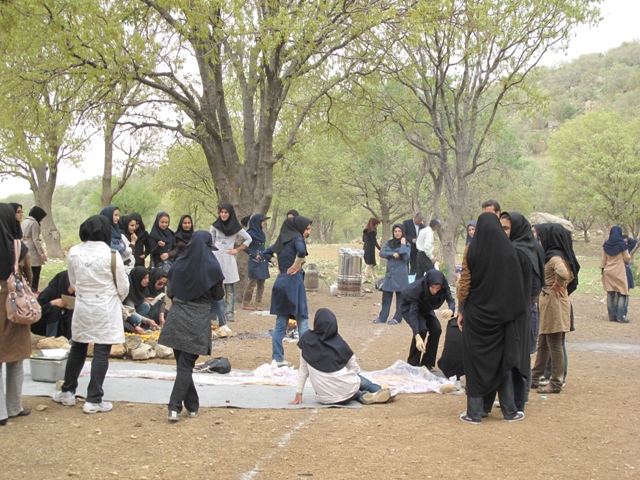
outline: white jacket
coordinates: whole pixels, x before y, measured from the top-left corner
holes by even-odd
[[[123,343],[125,339],[124,333],[121,303],[129,293],[129,283],[120,254],[115,255],[116,265],[117,291],[111,269],[111,248],[103,242],[95,241],[88,241],[71,248],[68,259],[68,268],[70,284],[76,289],[75,309],[73,313],[72,326],[73,340],[82,343],[113,344]]]

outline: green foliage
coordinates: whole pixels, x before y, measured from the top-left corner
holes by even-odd
[[[636,206],[640,201],[640,118],[627,123],[619,113],[597,112],[590,112],[564,124],[552,137],[550,151],[554,170],[556,175],[554,189],[561,201],[566,201],[570,210],[580,210],[588,214],[594,214],[616,224],[632,225],[638,217],[638,210]]]

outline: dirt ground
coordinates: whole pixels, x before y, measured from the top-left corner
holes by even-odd
[[[354,409],[250,410],[203,408],[199,418],[168,424],[165,406],[116,403],[112,412],[85,416],[79,407],[64,407],[47,398],[25,397],[24,406],[47,405],[47,409],[13,420],[0,429],[1,479],[113,478],[142,479],[214,478],[219,479],[265,479],[298,478],[340,479],[437,478],[456,479],[513,478],[604,479],[637,477],[640,472],[640,401],[640,332],[639,297],[631,298],[630,325],[612,324],[607,320],[601,287],[590,285],[588,281],[573,297],[577,330],[568,335],[569,372],[566,389],[559,395],[549,395],[546,400],[532,391],[524,422],[508,424],[494,411],[479,427],[461,423],[457,416],[465,409],[465,397],[434,394],[400,395],[394,403]],[[380,294],[376,292],[356,299],[331,297],[322,281],[319,294],[309,294],[310,312],[324,306],[337,313],[341,335],[350,343],[364,371],[382,369],[407,356],[411,334],[406,322],[396,326],[371,324],[379,311]],[[235,338],[215,342],[214,356],[227,356],[236,369],[252,369],[270,360],[271,338]],[[232,329],[239,333],[263,333],[274,327],[274,317],[258,317],[238,309]],[[586,272],[597,268],[597,250],[584,249],[581,259]],[[285,343],[285,358],[297,365],[298,353],[295,343]]]

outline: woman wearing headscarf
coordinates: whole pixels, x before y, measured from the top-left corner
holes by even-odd
[[[601,263],[602,281],[604,289],[607,293],[607,308],[610,321],[620,323],[630,323],[625,314],[629,293],[629,286],[625,264],[631,260],[628,246],[623,237],[621,226],[613,226],[610,231],[610,235],[607,241],[603,245],[603,250]]]
[[[134,266],[145,266],[145,258],[150,254],[149,235],[145,229],[144,223],[140,214],[135,212],[126,216],[122,216],[119,223],[121,231],[128,242],[131,249],[134,260]]]
[[[20,203],[10,202],[9,205],[15,209],[16,230],[15,234],[17,239],[22,239],[23,236],[21,224],[23,215],[23,207]]]
[[[498,392],[500,399],[500,405],[505,421],[511,422],[524,419],[524,413],[516,411],[511,374],[520,357],[519,346],[516,335],[516,325],[525,321],[527,306],[518,256],[509,239],[505,234],[498,218],[493,212],[484,212],[478,218],[474,239],[467,248],[463,261],[463,272],[459,283],[458,294],[459,307],[458,325],[463,334],[463,360],[466,379],[467,411],[459,417],[463,421],[472,424],[479,424],[482,418],[484,398]]]
[[[177,252],[175,249],[175,233],[169,228],[170,218],[166,212],[159,212],[157,215],[149,236],[149,244],[151,252],[151,268],[160,268],[168,272],[175,258]]]
[[[235,284],[240,280],[235,256],[246,249],[251,244],[251,237],[242,227],[236,216],[233,206],[229,202],[219,206],[219,216],[210,228],[214,252],[224,275],[225,299],[217,303],[217,315],[219,322],[219,326],[223,326],[228,322],[234,322]],[[244,240],[241,245],[236,248],[235,243],[238,236]],[[216,306],[212,305],[212,313]]]
[[[129,274],[135,265],[135,250],[137,238],[135,231],[137,227],[137,222],[129,216],[119,216],[118,226],[121,232],[121,240],[124,245],[124,250],[121,254],[126,273]]]
[[[171,286],[172,307],[158,341],[161,344],[173,349],[177,365],[176,377],[168,406],[168,420],[174,422],[179,420],[181,411],[185,407],[188,417],[197,417],[199,409],[199,398],[192,377],[193,369],[199,355],[210,355],[212,348],[211,326],[209,316],[209,306],[211,301],[221,300],[223,293],[223,276],[219,263],[212,251],[211,236],[207,231],[197,231],[193,235],[190,243],[183,256],[178,257],[168,275]]]
[[[152,319],[148,318],[148,314],[151,308],[150,304],[146,302],[145,292],[149,282],[149,271],[144,267],[134,267],[129,274],[129,292],[122,304],[131,307],[129,316],[126,320],[133,328],[136,333],[141,334],[145,333],[145,326],[153,330],[157,330],[158,326]]]
[[[299,214],[297,210],[291,209],[286,213],[286,217],[289,218],[293,218],[299,216]]]
[[[318,402],[324,404],[346,404],[352,400],[356,400],[364,404],[383,403],[389,401],[391,397],[389,389],[383,389],[378,385],[360,375],[360,369],[353,351],[342,337],[338,333],[337,319],[329,309],[321,308],[316,313],[314,320],[314,328],[305,332],[301,337],[298,343],[300,350],[300,365],[295,399],[288,403],[292,405],[302,404],[303,398],[303,391],[307,378],[310,378]]]
[[[516,409],[524,413],[531,377],[531,364],[530,355],[536,351],[531,344],[531,326],[534,310],[537,314],[536,304],[544,279],[544,253],[538,242],[534,236],[529,221],[520,214],[515,212],[502,212],[500,220],[504,230],[516,250],[520,264],[525,298],[529,299],[529,307],[523,322],[516,323],[516,334],[518,339],[520,355],[518,363],[512,371],[512,376]],[[485,402],[485,413],[490,412],[493,402],[492,398],[490,402]]]
[[[29,326],[17,324],[8,320],[5,307],[7,296],[7,280],[13,271],[15,259],[13,241],[16,237],[15,222],[15,209],[9,205],[0,202],[0,360],[0,426],[6,425],[7,419],[19,416],[25,416],[30,413],[30,409],[24,409],[21,400],[22,386],[24,377],[23,366],[23,360],[29,357],[31,353],[30,332]],[[5,384],[2,380],[2,366],[6,366]]]
[[[467,223],[466,230],[466,237],[465,246],[468,246],[471,242],[475,234],[476,227],[477,223],[476,221],[470,221]]]
[[[578,282],[578,273],[580,266],[573,251],[570,231],[558,224],[535,224],[536,231],[545,253],[545,286],[542,290],[539,303],[540,327],[537,346],[537,354],[534,366],[532,370],[532,381],[531,388],[537,388],[539,393],[554,394],[561,392],[566,374],[566,359],[563,347],[566,332],[572,330],[572,309],[569,295],[576,289]],[[543,374],[550,358],[551,368],[549,384],[543,388],[539,388],[539,379]]]
[[[369,283],[369,276],[375,281],[378,277],[375,269],[376,265],[376,260],[375,249],[381,250],[381,248],[377,240],[377,227],[380,223],[380,220],[375,217],[370,217],[366,227],[363,231],[362,239],[363,243],[365,268],[365,283]]]
[[[395,314],[389,324],[396,325],[402,321],[401,304],[401,292],[408,284],[408,270],[406,266],[410,258],[410,247],[407,243],[403,235],[403,230],[401,224],[395,224],[392,228],[392,239],[388,241],[380,251],[380,257],[387,259],[386,272],[382,289],[382,305],[380,314],[372,323],[386,323],[390,312],[394,291],[396,295],[396,305]]]
[[[427,271],[424,276],[410,284],[402,290],[401,311],[404,318],[411,327],[413,334],[407,363],[413,366],[426,366],[429,370],[433,370],[435,366],[439,340],[442,330],[440,323],[434,311],[439,308],[446,301],[449,308],[443,312],[443,318],[448,319],[453,317],[455,309],[455,302],[453,298],[447,281],[443,273],[438,270],[433,269]]]
[[[104,393],[102,387],[109,365],[109,355],[113,344],[124,343],[121,303],[126,297],[129,291],[129,282],[120,256],[112,252],[110,247],[113,222],[103,215],[95,215],[82,222],[79,231],[79,236],[82,243],[71,248],[68,258],[68,269],[70,285],[75,289],[76,298],[72,321],[72,344],[68,359],[62,388],[53,395],[53,400],[67,406],[74,406],[78,379],[86,361],[88,345],[93,342],[94,348],[89,385],[83,412],[90,414],[110,411],[113,407],[111,403],[103,401]],[[111,268],[115,262],[115,273]]]
[[[147,317],[158,323],[158,325],[163,326],[165,322],[166,310],[166,303],[165,298],[168,280],[168,274],[160,269],[155,269],[150,272],[149,282],[145,290],[146,301],[152,306],[147,315]]]
[[[68,272],[69,271],[65,270],[55,275],[48,285],[40,294],[37,299],[42,309],[42,318],[30,327],[33,334],[49,337],[54,337],[63,336],[70,340],[71,336],[71,323],[73,310],[68,308],[62,296],[75,297],[75,292],[73,288],[70,284]]]
[[[304,280],[304,273],[302,267],[308,254],[305,239],[310,235],[312,220],[302,216],[285,219],[275,243],[263,252],[263,257],[269,261],[275,253],[277,255],[279,274],[273,286],[270,313],[276,316],[276,324],[272,336],[272,361],[278,366],[286,366],[290,364],[285,361],[282,342],[284,338],[289,318],[295,319],[298,324],[298,330],[300,338],[309,329],[308,318],[308,310]]]
[[[189,243],[194,232],[194,227],[193,220],[191,216],[187,214],[181,216],[178,228],[175,233],[176,251],[176,258],[182,255],[186,250]]]
[[[38,293],[40,275],[42,266],[47,260],[47,256],[43,247],[40,241],[40,224],[47,214],[42,208],[35,206],[31,208],[27,218],[22,223],[23,242],[27,245],[29,252],[31,268],[33,273],[33,281],[31,285],[33,291]]]
[[[262,257],[262,253],[265,248],[266,236],[264,229],[266,228],[268,218],[262,214],[254,214],[249,220],[249,229],[247,232],[252,240],[249,246],[245,251],[249,256],[248,269],[249,282],[245,288],[243,299],[243,308],[247,310],[262,310],[262,301],[265,282],[270,276],[268,262]],[[251,305],[251,301],[254,289],[256,289],[256,302],[255,307]]]
[[[113,206],[104,207],[99,213],[110,221],[111,228],[110,237],[110,248],[117,251],[122,255],[125,251],[126,247],[122,238],[122,233],[119,226],[120,214],[119,207],[111,205]]]

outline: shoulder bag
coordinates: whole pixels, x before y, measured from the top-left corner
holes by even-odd
[[[41,307],[31,289],[19,271],[18,265],[21,248],[20,240],[14,240],[14,255],[15,259],[13,271],[7,280],[7,295],[6,304],[7,318],[12,322],[17,324],[30,325],[35,323],[41,319],[42,315]]]

